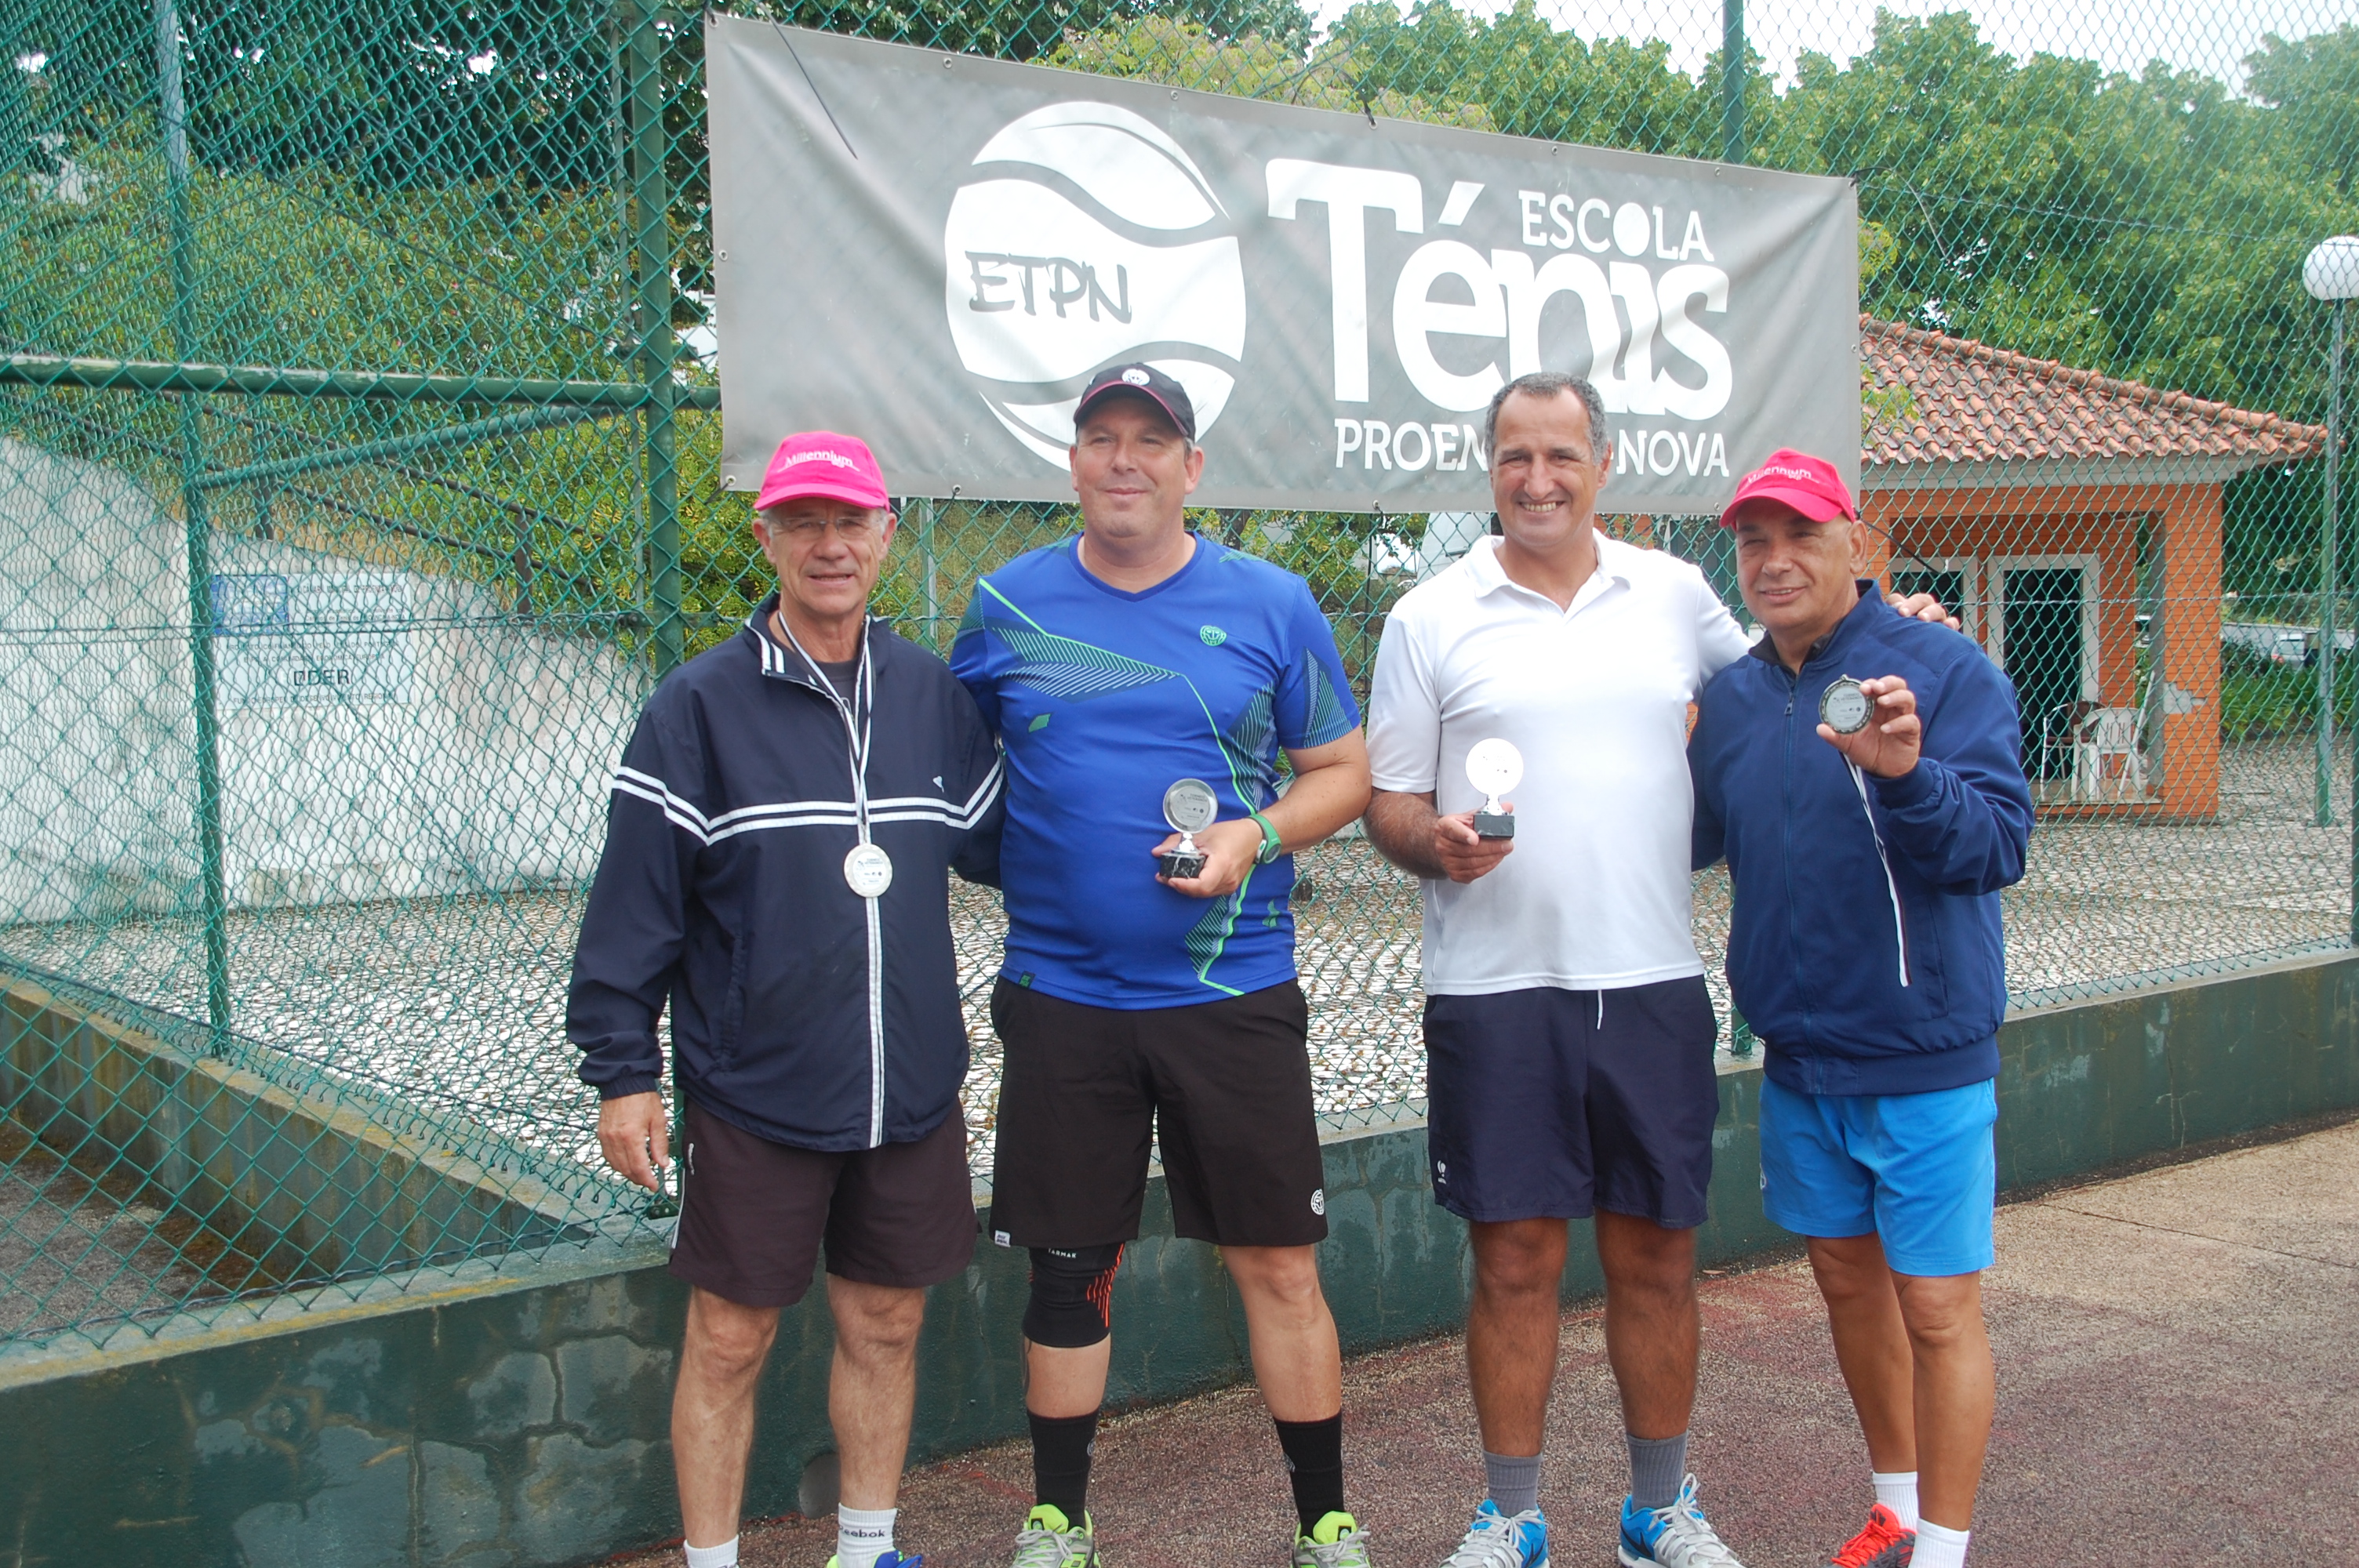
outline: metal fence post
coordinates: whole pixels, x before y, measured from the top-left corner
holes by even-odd
[[[197,789],[196,809],[210,1048],[216,1056],[224,1053],[231,1020],[227,947],[223,842],[209,524],[201,410],[193,394],[179,394],[180,487],[184,515]],[[191,209],[179,16],[175,0],[155,0],[154,14],[168,200],[168,243],[173,296],[170,318],[175,356],[185,362],[197,357],[195,239]]]
[[[2330,424],[2321,554],[2321,603],[2318,620],[2318,717],[2315,821],[2318,826],[2332,826],[2334,820],[2336,611],[2339,588],[2338,557],[2337,457],[2334,448],[2335,403],[2339,402],[2342,305],[2338,300],[2334,312],[2334,339],[2331,362]]]
[[[939,651],[943,651],[940,631],[940,611],[938,563],[935,536],[936,502],[930,498],[919,500],[919,544],[923,571],[923,596],[924,616],[929,643]]]
[[[2342,414],[2345,334],[2346,300],[2337,299],[2334,304],[2330,366],[2330,393],[2325,491],[2325,535],[2331,542],[2339,532],[2339,462],[2342,436]],[[2352,943],[2359,947],[2359,751],[2354,751],[2354,801],[2352,855],[2352,887],[2353,891]],[[2331,650],[2331,634],[2324,645]],[[2332,687],[2328,691],[2331,713]],[[2359,741],[2359,732],[2354,732],[2354,741]]]
[[[1728,163],[1742,164],[1747,157],[1745,90],[1746,49],[1742,0],[1723,0],[1722,78],[1721,81],[1723,159]]]
[[[662,115],[662,38],[658,28],[658,0],[634,0],[626,52],[626,101],[630,124],[630,201],[635,276],[635,313],[641,373],[649,393],[643,413],[645,481],[649,567],[649,604],[656,668],[660,678],[684,658],[681,555],[677,490],[675,344],[671,322],[673,293],[665,159],[667,145]]]

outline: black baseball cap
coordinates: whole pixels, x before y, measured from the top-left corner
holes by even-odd
[[[1184,387],[1176,380],[1147,364],[1136,362],[1107,367],[1093,378],[1075,408],[1073,418],[1077,428],[1093,406],[1108,397],[1124,395],[1142,395],[1159,406],[1183,435],[1191,442],[1197,438],[1193,405]]]

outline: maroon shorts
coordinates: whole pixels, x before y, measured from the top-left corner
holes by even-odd
[[[940,1127],[919,1141],[848,1152],[821,1152],[770,1142],[723,1120],[689,1098],[680,1160],[681,1207],[669,1263],[672,1274],[727,1300],[752,1307],[792,1306],[810,1289],[822,1240],[828,1273],[861,1283],[919,1289],[954,1278],[968,1266],[977,1228],[963,1119],[955,1108]]]

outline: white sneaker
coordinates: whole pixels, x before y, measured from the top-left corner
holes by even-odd
[[[1639,1510],[1625,1498],[1617,1548],[1621,1568],[1743,1568],[1738,1559],[1718,1537],[1696,1503],[1697,1481],[1691,1474],[1685,1477],[1680,1494],[1671,1504],[1659,1509]]]

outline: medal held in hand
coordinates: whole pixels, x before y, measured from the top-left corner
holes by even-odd
[[[1180,844],[1158,857],[1162,875],[1172,880],[1192,879],[1202,874],[1207,858],[1195,843],[1192,835],[1212,825],[1218,811],[1217,798],[1211,785],[1196,778],[1184,778],[1170,784],[1163,799],[1163,816],[1172,830],[1181,835]]]
[[[1846,676],[1838,678],[1824,689],[1820,703],[1820,719],[1839,735],[1854,735],[1865,728],[1875,706],[1859,681]]]
[[[1485,795],[1485,806],[1473,816],[1473,826],[1479,838],[1511,838],[1515,836],[1515,818],[1503,806],[1500,797],[1514,789],[1523,776],[1524,763],[1517,748],[1505,739],[1494,738],[1477,742],[1469,752],[1464,769],[1471,784]]]

